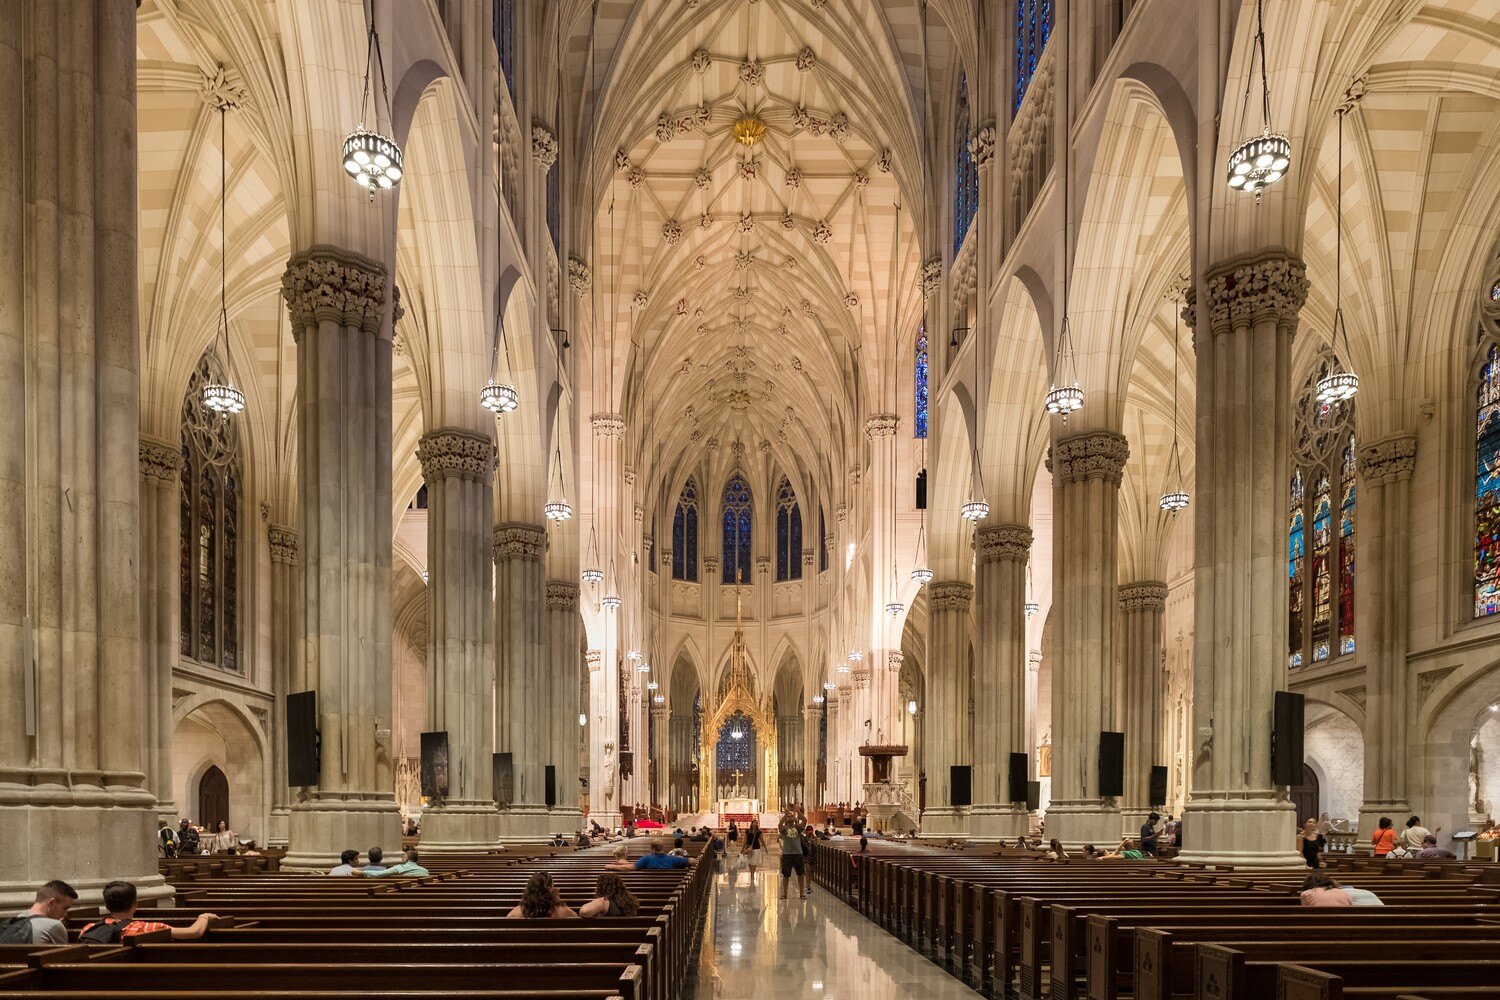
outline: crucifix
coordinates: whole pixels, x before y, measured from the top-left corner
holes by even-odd
[[[742,770],[736,769],[732,774],[735,779],[735,797],[741,797],[741,790],[740,779],[744,776],[744,772]]]

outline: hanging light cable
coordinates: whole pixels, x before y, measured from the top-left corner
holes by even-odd
[[[227,167],[226,122],[228,101],[222,97],[217,101],[220,117],[221,192],[220,206],[221,224],[221,305],[217,332],[222,335],[223,357],[223,380],[212,380],[202,388],[202,400],[204,407],[225,417],[242,412],[245,408],[245,395],[233,384],[227,313]]]
[[[543,507],[544,517],[554,521],[565,521],[571,519],[573,512],[571,505],[566,501],[566,491],[560,449],[560,427],[554,425],[555,442],[556,494],[550,495]]]
[[[1029,621],[1039,612],[1039,604],[1035,598],[1032,577],[1032,565],[1029,556],[1026,566],[1026,587],[1024,607],[1025,618]]]
[[[974,412],[970,428],[971,460],[971,482],[969,496],[961,505],[960,512],[963,519],[975,523],[987,517],[991,511],[985,496],[978,442],[979,430],[979,412],[981,395],[978,390],[980,365],[978,357],[982,338],[972,336],[973,380],[975,403],[973,408]]]
[[[1342,174],[1343,160],[1342,153],[1344,120],[1360,97],[1352,84],[1344,101],[1335,112],[1337,127],[1336,251],[1335,304],[1332,337],[1333,354],[1328,371],[1317,381],[1316,398],[1319,403],[1329,405],[1345,402],[1358,394],[1359,380],[1349,363],[1351,354],[1347,330],[1341,307],[1342,249],[1342,203],[1343,191]],[[1343,354],[1338,353],[1342,336]]]
[[[604,582],[605,576],[601,563],[597,532],[599,483],[597,470],[598,432],[591,432],[590,462],[591,512],[589,547],[581,577],[584,582],[595,585]],[[588,169],[589,198],[588,205],[592,223],[595,211],[597,191],[595,174],[597,147],[597,135],[594,131],[594,113],[591,109]],[[597,73],[594,61],[594,33],[597,16],[597,2],[592,5],[588,47],[589,55],[590,87],[597,88]],[[598,399],[597,368],[597,350],[591,350],[589,359],[591,400],[596,403]],[[597,283],[591,282],[589,287],[590,319],[591,326],[596,332],[598,323]],[[561,5],[557,5],[558,15],[557,31],[559,36],[559,90],[561,86],[560,36],[561,32]],[[593,224],[589,230],[591,246],[593,241]]]
[[[1258,205],[1263,190],[1280,180],[1289,168],[1292,149],[1288,136],[1271,131],[1269,85],[1266,67],[1266,45],[1263,24],[1263,0],[1256,0],[1256,32],[1253,38],[1250,71],[1247,76],[1243,108],[1247,109],[1253,77],[1257,67],[1261,78],[1263,126],[1261,133],[1245,140],[1230,155],[1227,162],[1227,184],[1232,189],[1254,193]]]
[[[511,380],[513,373],[506,335],[503,314],[503,305],[497,311],[498,341],[494,358],[492,358],[492,373],[486,384],[480,391],[479,398],[480,405],[497,416],[514,411],[518,405],[518,392]],[[504,358],[506,381],[498,382],[494,376],[493,371],[495,364],[503,353]]]
[[[398,185],[403,175],[403,154],[396,141],[379,131],[380,107],[376,101],[372,128],[365,128],[366,115],[372,102],[371,74],[378,66],[381,95],[385,101],[387,121],[391,121],[392,115],[375,15],[375,0],[370,0],[367,53],[360,119],[354,130],[344,140],[342,152],[344,170],[361,186],[367,188],[373,201],[376,190],[390,190]]]
[[[1173,342],[1174,360],[1173,393],[1173,442],[1165,474],[1163,492],[1159,501],[1160,509],[1174,514],[1189,507],[1190,498],[1185,486],[1181,465],[1179,441],[1180,334],[1179,329],[1180,303],[1174,295],[1174,325]]]
[[[1070,272],[1072,267],[1070,221],[1070,198],[1071,140],[1065,136],[1064,141],[1062,179],[1063,251],[1062,279],[1063,283],[1062,316],[1056,347],[1053,371],[1053,380],[1045,397],[1045,409],[1049,414],[1061,416],[1064,427],[1070,414],[1082,408],[1085,395],[1077,374],[1077,361],[1070,330]]]

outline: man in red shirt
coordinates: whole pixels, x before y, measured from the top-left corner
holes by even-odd
[[[104,886],[102,896],[108,915],[102,923],[89,923],[80,933],[80,941],[95,942],[88,933],[95,927],[119,926],[117,937],[126,937],[170,929],[172,940],[194,940],[203,937],[211,921],[217,918],[213,913],[201,913],[192,924],[186,927],[172,926],[162,922],[134,919],[137,903],[137,889],[132,883],[121,881],[111,881]]]

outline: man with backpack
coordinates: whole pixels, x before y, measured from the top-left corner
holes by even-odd
[[[195,940],[204,936],[211,921],[218,918],[216,914],[201,913],[192,924],[186,927],[179,927],[156,921],[136,920],[134,916],[137,905],[137,889],[131,882],[111,881],[103,887],[103,901],[109,915],[102,921],[88,924],[80,933],[79,943],[96,944],[118,944],[122,938],[169,929],[172,940]]]
[[[167,821],[158,820],[158,834],[159,848],[162,856],[169,858],[177,857],[179,842],[176,832],[171,829]]]
[[[178,850],[180,855],[196,855],[200,853],[200,837],[198,832],[192,825],[190,819],[184,818],[180,822],[180,827],[178,833]]]
[[[69,910],[78,897],[78,893],[67,883],[60,880],[51,880],[37,890],[34,903],[30,909],[0,924],[0,944],[68,945],[68,936],[64,922]]]

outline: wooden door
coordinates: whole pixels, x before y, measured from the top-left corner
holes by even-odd
[[[217,831],[218,824],[221,820],[228,823],[229,819],[229,788],[226,776],[217,766],[211,766],[200,779],[199,794],[199,821],[211,834]]]
[[[1311,767],[1304,762],[1302,770],[1302,783],[1290,789],[1290,797],[1296,811],[1296,821],[1299,827],[1308,818],[1319,819],[1320,788],[1317,776]]]

